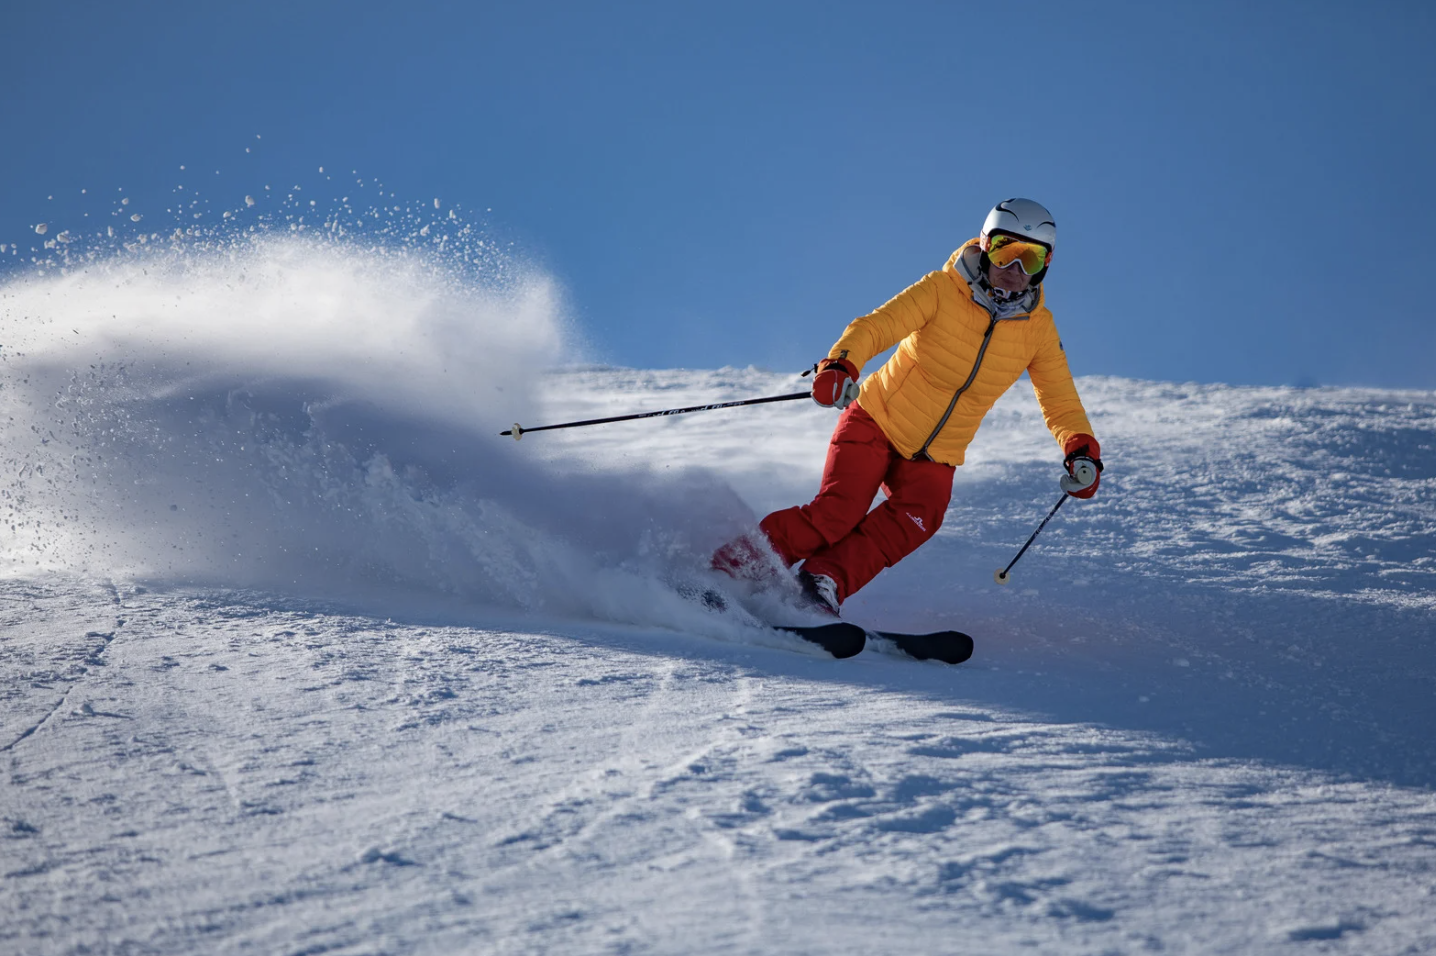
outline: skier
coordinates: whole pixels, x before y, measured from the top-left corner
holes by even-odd
[[[1063,489],[1076,498],[1091,498],[1097,490],[1101,471],[1100,447],[1082,405],[1042,289],[1055,246],[1055,221],[1047,209],[1032,200],[1016,198],[1000,202],[988,215],[979,235],[954,252],[942,270],[932,272],[873,312],[852,321],[815,370],[811,395],[818,404],[843,410],[831,439],[818,495],[808,504],[771,513],[759,523],[764,541],[745,536],[723,546],[713,555],[713,567],[734,577],[770,585],[778,573],[772,555],[786,568],[803,561],[797,577],[806,600],[816,609],[836,616],[843,601],[936,534],[944,518],[955,472],[988,409],[1027,371],[1048,427],[1063,450],[1069,476],[1077,459],[1088,458],[1097,466],[1090,484],[1065,477]],[[898,348],[885,364],[859,386],[857,380],[864,363],[896,344]],[[888,498],[869,511],[880,486]]]

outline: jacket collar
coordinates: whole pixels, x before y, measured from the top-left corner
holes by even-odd
[[[1043,295],[1041,286],[1030,290],[1011,302],[998,302],[990,296],[988,284],[981,275],[981,265],[982,253],[978,238],[970,240],[952,254],[944,268],[967,286],[974,302],[980,305],[995,318],[1002,319],[1024,317],[1037,309],[1041,304]]]

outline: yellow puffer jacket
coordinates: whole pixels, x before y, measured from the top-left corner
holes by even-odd
[[[1051,313],[1043,304],[1040,288],[1032,310],[996,319],[986,306],[986,295],[976,294],[967,277],[976,275],[976,238],[953,253],[943,270],[930,273],[872,313],[852,321],[828,355],[845,358],[859,368],[876,355],[898,343],[892,358],[863,382],[858,402],[878,423],[899,453],[909,458],[925,456],[948,465],[959,465],[984,416],[1025,370],[1029,375],[1048,427],[1061,447],[1072,434],[1094,434],[1075,387]]]

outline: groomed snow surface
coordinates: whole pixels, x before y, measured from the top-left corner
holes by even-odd
[[[848,602],[848,619],[894,629],[962,628],[977,638],[975,658],[957,668],[870,653],[840,662],[677,596],[673,583],[702,580],[705,555],[766,512],[811,498],[835,415],[807,401],[501,439],[499,429],[802,390],[797,375],[748,369],[646,371],[567,365],[553,292],[536,277],[488,289],[377,254],[271,242],[217,254],[117,259],[0,285],[0,505],[0,617],[0,953],[156,953],[1426,954],[1436,943],[1436,393],[1344,389],[1231,388],[1084,377],[1079,383],[1109,464],[1097,499],[1066,505],[1002,588],[992,579],[1057,499],[1058,454],[1025,382],[998,404],[973,446],[938,537]],[[1081,370],[1081,317],[1059,314],[1075,365]]]

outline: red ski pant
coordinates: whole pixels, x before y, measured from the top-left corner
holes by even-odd
[[[840,599],[845,599],[928,540],[939,529],[949,501],[955,468],[928,460],[909,460],[898,454],[873,418],[854,402],[844,411],[831,439],[819,492],[810,504],[773,512],[759,524],[776,551],[790,565],[802,559],[808,572],[826,575],[836,582]],[[869,510],[880,486],[888,498],[876,508]]]

